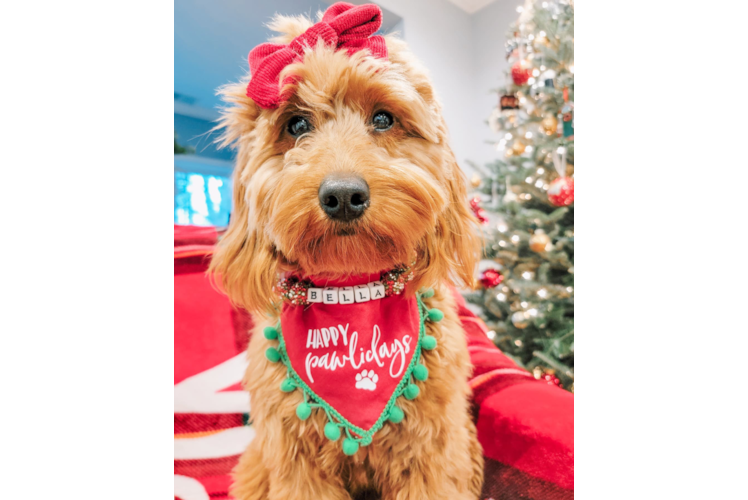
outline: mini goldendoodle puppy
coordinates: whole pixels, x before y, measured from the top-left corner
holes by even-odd
[[[251,79],[224,87],[223,142],[238,149],[234,180],[234,213],[211,264],[211,271],[232,300],[252,312],[256,324],[248,349],[249,366],[243,382],[251,397],[251,418],[257,434],[235,469],[232,495],[239,500],[344,500],[366,495],[391,500],[463,500],[479,498],[483,475],[483,455],[469,411],[469,377],[471,366],[464,336],[448,286],[452,281],[472,285],[479,244],[467,204],[465,182],[448,143],[447,129],[429,77],[398,38],[373,36],[381,23],[381,11],[377,6],[339,3],[331,6],[316,25],[304,17],[276,17],[270,26],[280,35],[250,52]]]

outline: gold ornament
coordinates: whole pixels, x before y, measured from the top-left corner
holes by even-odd
[[[551,115],[546,115],[541,122],[541,126],[546,135],[553,135],[557,133],[558,122],[555,116]]]
[[[521,155],[525,150],[526,146],[523,142],[519,140],[515,140],[512,145],[511,149],[514,155]]]
[[[541,229],[539,229],[529,238],[529,245],[532,251],[539,253],[545,251],[547,247],[551,241],[550,237]]]
[[[512,322],[515,327],[519,329],[524,329],[529,325],[529,321],[527,317],[525,312],[521,311],[516,311],[518,312],[513,313],[511,317]]]
[[[471,178],[470,182],[472,187],[476,188],[480,186],[482,181],[480,177],[478,175],[475,175]]]
[[[546,47],[550,47],[550,42],[546,36],[540,36],[536,38],[535,38],[533,42],[533,44],[534,48],[538,49],[542,46]]]

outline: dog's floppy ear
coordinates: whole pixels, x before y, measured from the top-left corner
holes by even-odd
[[[250,311],[266,311],[272,306],[272,292],[277,270],[277,263],[272,245],[255,221],[250,221],[250,207],[245,184],[253,173],[252,154],[257,138],[256,126],[261,110],[246,94],[246,82],[224,86],[220,91],[223,98],[230,106],[225,109],[216,129],[223,129],[223,133],[219,140],[220,144],[237,149],[237,157],[233,177],[233,207],[228,229],[219,242],[208,271],[234,303]]]
[[[422,253],[414,269],[418,278],[415,287],[432,286],[442,280],[447,279],[454,284],[463,284],[470,288],[474,288],[474,275],[481,248],[476,225],[477,221],[468,208],[467,193],[462,171],[451,150],[445,143],[444,150],[445,185],[449,193],[449,203],[437,219],[435,230],[427,235],[422,249]]]
[[[468,207],[466,187],[462,170],[457,163],[453,153],[449,149],[449,155],[445,167],[453,170],[447,180],[451,197],[449,205],[444,213],[442,223],[448,232],[443,240],[445,244],[445,251],[451,259],[451,271],[460,281],[470,288],[474,287],[474,275],[481,250],[480,238],[478,236],[477,220]]]
[[[480,239],[477,233],[477,220],[468,208],[467,191],[463,174],[448,143],[448,133],[440,105],[427,72],[413,56],[402,41],[394,37],[386,37],[391,62],[398,66],[424,102],[430,115],[421,121],[430,127],[424,137],[442,148],[442,170],[445,187],[450,197],[448,205],[438,218],[435,231],[427,236],[422,251],[421,259],[416,263],[416,274],[420,277],[416,286],[430,286],[446,278],[456,284],[460,282],[471,288],[474,286],[474,271],[480,255]]]

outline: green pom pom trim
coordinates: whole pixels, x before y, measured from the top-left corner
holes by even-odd
[[[286,392],[291,392],[295,390],[297,386],[293,379],[289,378],[287,378],[280,384],[281,391]]]
[[[273,347],[269,347],[266,351],[265,354],[266,358],[271,362],[275,363],[281,360],[281,355],[277,349]]]
[[[430,298],[434,296],[434,292],[433,288],[425,288],[420,290],[421,297],[426,299]]]
[[[419,381],[426,381],[428,378],[428,370],[425,365],[419,364],[414,368],[413,372],[413,376]]]
[[[428,371],[424,365],[420,364],[422,349],[434,349],[437,344],[435,337],[426,334],[426,318],[436,321],[433,317],[443,318],[443,313],[437,309],[428,309],[420,298],[433,296],[433,290],[427,289],[416,295],[419,318],[419,333],[413,357],[397,387],[374,425],[367,430],[354,425],[346,419],[336,410],[320,397],[300,378],[291,365],[288,359],[280,321],[276,327],[267,327],[264,331],[266,337],[273,334],[268,332],[272,329],[280,342],[278,348],[270,347],[266,350],[266,357],[273,362],[282,361],[287,369],[288,378],[281,383],[281,391],[288,392],[300,387],[304,395],[304,401],[297,406],[296,413],[299,419],[305,420],[310,417],[313,409],[320,408],[325,411],[329,421],[324,428],[325,437],[336,442],[341,436],[341,429],[347,433],[342,445],[344,454],[351,456],[355,454],[361,445],[365,446],[371,443],[374,434],[388,422],[395,424],[401,423],[405,416],[403,410],[395,404],[398,397],[402,396],[410,400],[414,399],[420,394],[420,389],[412,380],[424,381],[428,376]]]
[[[341,437],[341,432],[339,428],[336,424],[332,422],[328,422],[324,428],[324,433],[326,437],[332,441],[336,441]]]
[[[405,389],[403,394],[408,400],[412,400],[418,397],[420,390],[418,386],[414,384],[409,384]]]
[[[436,348],[437,346],[437,341],[434,336],[429,335],[425,335],[421,343],[421,345],[424,349],[428,350],[432,350]]]
[[[437,308],[433,308],[428,311],[428,319],[434,322],[438,322],[442,320],[444,316],[443,312]]]
[[[396,424],[401,422],[403,420],[404,416],[404,412],[397,406],[392,406],[390,410],[389,417],[389,421]]]
[[[354,455],[358,451],[359,447],[359,443],[355,440],[351,438],[346,438],[343,442],[342,448],[345,455],[350,456]]]
[[[277,329],[271,326],[269,326],[264,328],[263,332],[266,339],[270,340],[274,340],[278,338],[278,333]]]
[[[311,414],[312,409],[310,405],[306,402],[302,402],[297,406],[296,411],[297,417],[302,420],[308,419]]]

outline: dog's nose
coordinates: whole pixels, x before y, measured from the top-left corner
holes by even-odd
[[[369,205],[369,188],[366,182],[360,176],[350,175],[331,175],[326,177],[320,185],[318,196],[323,211],[332,219],[340,221],[351,221],[361,216]]]

